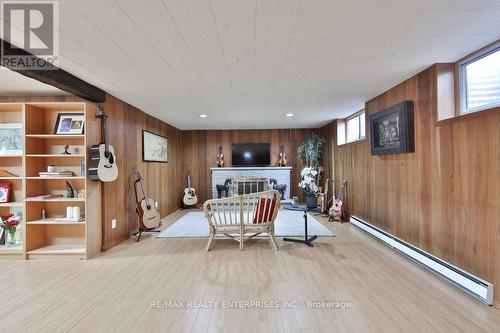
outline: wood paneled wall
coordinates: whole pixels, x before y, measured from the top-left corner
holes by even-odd
[[[178,174],[180,169],[179,147],[180,143],[180,130],[146,114],[140,110],[108,94],[104,106],[109,118],[108,125],[110,142],[115,148],[119,170],[119,176],[117,181],[110,183],[103,183],[102,190],[102,249],[107,250],[122,240],[127,238],[137,227],[135,208],[135,201],[133,193],[134,170],[139,170],[143,176],[150,197],[159,203],[161,216],[166,216],[179,208],[182,189]],[[169,139],[169,163],[150,163],[142,162],[142,133],[143,129],[165,136]],[[0,102],[21,102],[25,101],[56,102],[83,101],[79,98],[71,95],[47,96],[0,96]],[[111,219],[117,219],[117,227],[112,229]]]
[[[137,227],[133,183],[135,179],[134,170],[139,170],[143,177],[149,196],[159,203],[160,213],[162,217],[171,213],[180,207],[181,190],[178,173],[181,159],[179,149],[181,134],[180,130],[151,116],[132,106],[108,94],[104,107],[109,117],[109,138],[115,149],[119,171],[119,177],[117,181],[104,184],[103,191],[104,206],[103,211],[103,250],[108,249],[120,241],[127,238]],[[145,129],[168,138],[168,163],[154,163],[142,161],[142,129]],[[117,219],[117,228],[111,229],[111,219]]]
[[[306,201],[302,193],[298,188],[298,182],[300,175],[301,166],[297,158],[297,148],[303,141],[317,131],[317,129],[274,129],[270,130],[212,130],[182,131],[182,152],[183,158],[181,171],[184,187],[186,182],[185,178],[188,170],[192,173],[192,184],[195,188],[199,197],[199,201],[202,202],[212,197],[211,186],[212,188],[210,168],[216,166],[216,156],[218,152],[218,147],[222,145],[226,166],[231,166],[231,143],[271,143],[271,161],[272,165],[278,165],[280,145],[283,145],[287,155],[288,165],[293,168],[291,176],[291,195],[298,195],[302,201]]]
[[[335,169],[336,178],[346,178],[348,182],[348,213],[359,216],[387,231],[435,255],[500,286],[500,109],[489,111],[470,117],[457,118],[437,124],[436,81],[438,68],[436,64],[366,103],[367,135],[369,135],[368,116],[405,100],[414,100],[415,132],[415,153],[383,156],[371,156],[369,139],[335,148],[333,154]],[[500,303],[497,291],[495,298],[496,305]]]

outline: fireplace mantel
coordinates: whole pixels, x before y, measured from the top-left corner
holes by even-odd
[[[221,168],[213,167],[211,168],[212,178],[212,197],[217,198],[216,184],[224,184],[226,179],[249,178],[265,178],[269,179],[273,178],[277,180],[278,184],[287,184],[285,195],[286,200],[290,198],[290,178],[292,167],[281,167],[272,166],[268,167],[225,167]]]
[[[234,171],[253,170],[289,170],[291,173],[292,167],[280,167],[272,166],[270,167],[221,167],[223,168],[213,167],[212,166],[211,171],[229,171],[236,170]]]

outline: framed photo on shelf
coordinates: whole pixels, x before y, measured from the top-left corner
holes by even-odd
[[[156,134],[143,129],[142,134],[142,154],[144,162],[157,162],[168,163],[168,138]]]
[[[0,183],[0,201],[1,203],[5,203],[10,202],[11,184],[9,183]]]
[[[23,153],[23,127],[22,123],[0,123],[0,155],[5,156],[21,156]]]
[[[74,135],[83,134],[84,132],[85,118],[84,113],[59,113],[56,122],[54,130],[54,134],[65,135]]]

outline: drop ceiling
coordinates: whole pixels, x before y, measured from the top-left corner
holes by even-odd
[[[357,1],[329,0],[207,0],[203,1],[173,0],[65,0],[60,2],[60,67],[156,117],[181,129],[201,129],[318,127],[338,117],[344,117],[363,108],[364,102],[436,62],[454,62],[467,54],[500,38],[500,0],[361,0]],[[294,117],[284,117],[288,113],[294,113]],[[207,114],[208,118],[200,118],[199,114]]]

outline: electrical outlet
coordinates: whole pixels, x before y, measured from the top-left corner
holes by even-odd
[[[116,219],[112,219],[112,229],[115,229],[117,227],[117,223]]]

